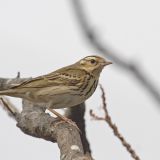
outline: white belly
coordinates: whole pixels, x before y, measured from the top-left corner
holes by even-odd
[[[49,103],[49,107],[53,109],[57,109],[71,107],[79,104],[85,101],[85,99],[82,95],[82,97],[76,95],[72,95],[66,94],[67,95],[63,95],[63,98],[58,96],[54,96],[50,102]]]

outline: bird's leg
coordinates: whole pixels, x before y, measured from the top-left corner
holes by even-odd
[[[74,122],[70,119],[60,114],[53,109],[47,108],[48,110],[61,119],[66,122],[75,127],[76,127],[76,129],[80,132],[81,132],[79,128],[78,127],[75,122]],[[60,123],[62,122],[58,122],[58,124]]]

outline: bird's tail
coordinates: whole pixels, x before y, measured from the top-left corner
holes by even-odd
[[[4,95],[9,96],[13,94],[13,90],[9,89],[7,90],[0,91],[0,95]]]

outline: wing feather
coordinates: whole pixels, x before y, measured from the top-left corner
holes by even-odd
[[[12,89],[29,88],[41,88],[53,86],[74,86],[79,85],[77,86],[81,85],[82,81],[82,80],[84,76],[80,75],[82,76],[76,76],[72,74],[75,70],[76,69],[69,69],[66,75],[66,71],[57,72],[53,72],[49,74],[42,76],[37,77],[26,81],[21,83],[21,84],[18,85],[11,88]]]

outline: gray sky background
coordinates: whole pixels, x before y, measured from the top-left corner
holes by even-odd
[[[93,48],[89,47],[81,34],[72,9],[72,6],[69,0],[26,0],[0,0],[0,77],[15,77],[17,72],[20,71],[22,77],[32,77],[47,73],[60,67],[71,64],[87,55],[98,54]],[[138,62],[140,68],[144,68],[146,72],[153,81],[153,83],[159,87],[160,78],[159,71],[160,65],[159,61],[160,57],[160,49],[159,45],[160,39],[160,2],[157,0],[120,0],[114,0],[110,1],[102,0],[87,0],[84,4],[95,30],[106,44],[111,47],[127,60]],[[103,85],[107,93],[107,99],[109,111],[114,121],[118,126],[122,134],[123,134],[140,156],[142,160],[151,160],[149,159],[160,160],[160,155],[159,151],[160,145],[160,112],[159,107],[145,90],[136,81],[132,76],[112,65],[106,68],[101,75],[100,81]],[[59,152],[57,145],[40,139],[33,138],[24,134],[16,127],[16,123],[6,115],[7,114],[0,108],[0,159],[7,160],[15,159],[18,160],[36,159],[41,160],[59,160]],[[92,108],[97,112],[101,114],[100,105],[101,107],[101,95],[99,87],[93,96],[87,102],[87,110],[86,114],[87,124],[87,133],[95,159],[99,160],[114,159],[120,159],[127,160],[132,159],[114,136],[111,130],[105,123],[101,122],[91,121],[88,111]],[[19,99],[10,98],[17,105],[19,109],[22,107]]]

